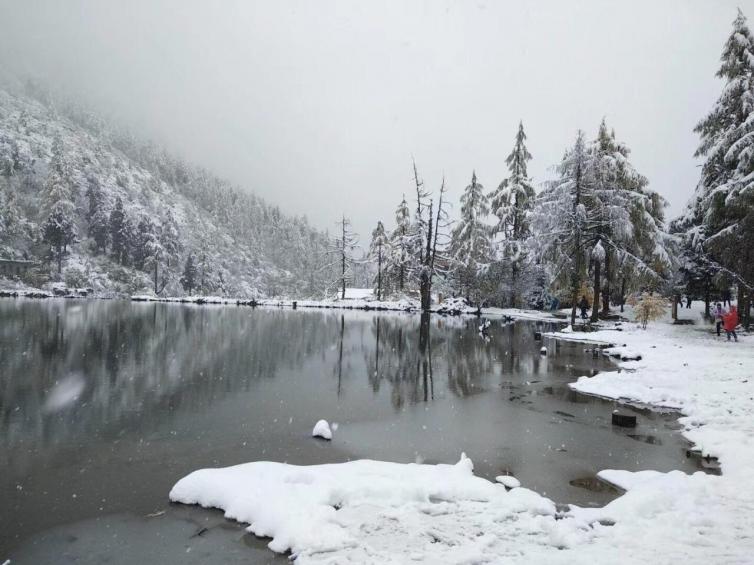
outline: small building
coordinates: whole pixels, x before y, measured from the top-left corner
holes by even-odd
[[[19,278],[24,276],[32,268],[39,266],[38,262],[27,260],[0,259],[0,276],[8,278]]]
[[[372,301],[376,299],[373,289],[369,288],[348,288],[348,286],[345,290],[345,300],[357,300]]]

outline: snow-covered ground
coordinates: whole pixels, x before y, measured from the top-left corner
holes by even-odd
[[[573,388],[592,394],[682,410],[685,436],[705,455],[720,457],[722,476],[673,472],[603,470],[599,476],[627,492],[602,509],[571,508],[559,512],[551,501],[526,488],[507,488],[473,475],[473,465],[464,455],[456,465],[408,465],[371,461],[302,467],[266,462],[197,471],[179,481],[170,493],[171,500],[225,509],[226,516],[247,523],[251,532],[272,538],[270,548],[279,552],[291,550],[300,563],[585,563],[754,563],[754,426],[754,338],[742,335],[738,344],[714,336],[710,325],[672,326],[667,320],[651,323],[647,331],[627,322],[589,334],[562,332],[549,337],[615,344],[621,353],[641,354],[641,360],[620,362],[625,370],[580,378]],[[682,311],[700,322],[698,311]]]

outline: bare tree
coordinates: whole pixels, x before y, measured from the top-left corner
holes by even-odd
[[[354,233],[352,226],[351,221],[343,215],[340,221],[336,222],[339,228],[339,234],[332,241],[327,253],[334,258],[325,267],[338,267],[338,277],[336,282],[341,289],[341,299],[345,299],[346,284],[353,278],[353,265],[355,261],[353,253],[358,247],[359,242],[357,234]]]

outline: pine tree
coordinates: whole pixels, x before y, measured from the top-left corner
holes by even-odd
[[[192,291],[195,287],[197,275],[197,269],[194,260],[193,254],[189,254],[186,260],[182,276],[180,278],[180,282],[185,292],[191,295]]]
[[[42,239],[49,244],[51,254],[57,263],[57,271],[60,276],[62,269],[62,260],[67,251],[68,246],[74,242],[77,234],[74,221],[75,215],[75,207],[73,203],[73,193],[71,180],[71,170],[66,158],[62,141],[59,137],[54,140],[53,147],[53,152],[44,189],[43,202],[43,213],[46,213],[46,218],[42,226]]]
[[[572,308],[570,324],[575,325],[576,309],[585,275],[585,259],[590,239],[590,234],[594,221],[594,204],[591,195],[592,184],[589,157],[583,132],[579,131],[574,146],[567,151],[557,169],[560,178],[547,186],[537,198],[532,221],[535,233],[533,243],[541,258],[549,264],[550,268],[549,276],[550,280],[562,279],[563,285],[567,287]]]
[[[128,257],[131,234],[130,226],[124,210],[122,199],[118,196],[114,209],[111,211],[109,219],[109,227],[111,246],[111,252],[114,259],[119,263],[123,265],[127,263]]]
[[[147,263],[152,264],[151,260],[159,244],[155,226],[151,219],[146,215],[142,215],[138,222],[134,236],[132,249],[133,263],[136,268],[140,269],[144,269]]]
[[[95,215],[103,206],[103,197],[99,182],[96,177],[90,176],[87,180],[87,186],[86,195],[88,202],[88,209],[86,215],[87,220],[91,225],[92,219]]]
[[[378,300],[382,300],[384,287],[383,278],[383,264],[386,256],[389,255],[389,242],[382,222],[378,220],[377,226],[373,231],[369,254],[371,259],[377,263],[377,274],[375,280]]]
[[[485,219],[489,213],[489,203],[483,187],[478,181],[474,172],[470,183],[465,189],[461,199],[461,217],[453,231],[451,243],[451,255],[454,262],[455,273],[461,289],[465,294],[466,298],[470,300],[472,294],[477,294],[478,288],[476,283],[478,275],[486,269],[491,259],[491,247],[489,235],[489,228],[485,223]]]
[[[701,139],[695,155],[704,158],[699,184],[684,216],[676,225],[683,231],[686,249],[703,257],[705,263],[713,264],[739,283],[739,292],[744,301],[740,310],[748,317],[748,304],[754,281],[754,197],[754,84],[754,40],[741,10],[732,24],[733,30],[725,44],[717,76],[725,81],[722,94],[711,111],[695,128]]]
[[[89,226],[89,235],[94,240],[96,253],[97,252],[105,253],[106,252],[110,234],[110,223],[109,216],[103,208],[98,208],[91,218]]]
[[[520,123],[513,149],[506,161],[511,175],[502,181],[496,190],[490,194],[490,203],[492,212],[498,220],[492,230],[492,236],[501,238],[497,245],[499,250],[500,260],[510,264],[510,301],[512,306],[519,307],[519,291],[517,283],[526,258],[525,242],[530,234],[530,216],[534,198],[534,189],[527,172],[527,163],[532,157],[525,144],[526,137],[522,123]]]
[[[59,276],[62,270],[62,258],[67,252],[67,246],[71,244],[75,241],[75,227],[71,219],[71,209],[63,203],[59,203],[53,207],[42,227],[42,234],[43,240],[49,244],[53,256],[57,262],[57,270]]]
[[[396,226],[390,236],[390,252],[386,269],[393,284],[399,292],[403,292],[408,278],[411,262],[411,249],[412,229],[410,212],[405,195],[396,210],[395,215]]]
[[[160,242],[165,254],[165,259],[169,268],[171,259],[176,258],[181,250],[181,245],[178,225],[171,211],[167,209],[162,221],[162,228],[160,234]]]

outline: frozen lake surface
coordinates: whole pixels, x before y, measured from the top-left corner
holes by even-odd
[[[580,376],[614,368],[604,357],[595,359],[583,344],[558,344],[546,339],[547,355],[542,355],[533,334],[554,328],[541,322],[492,323],[486,337],[478,334],[478,319],[331,311],[300,311],[109,301],[0,299],[0,562],[11,557],[14,563],[123,563],[157,561],[164,563],[265,563],[285,560],[218,512],[170,504],[166,495],[176,481],[195,469],[264,460],[303,464],[335,462],[364,458],[401,462],[456,462],[463,450],[475,462],[475,473],[490,479],[506,473],[559,503],[603,505],[618,494],[593,479],[600,469],[697,470],[685,456],[685,441],[676,433],[675,416],[635,410],[639,426],[628,430],[611,426],[613,403],[577,394],[566,386]],[[337,425],[331,443],[311,438],[312,427],[321,417]]]

